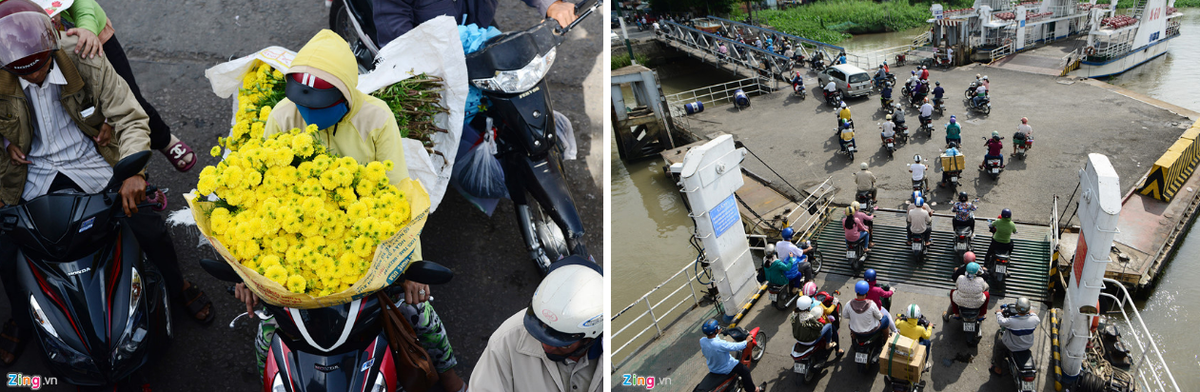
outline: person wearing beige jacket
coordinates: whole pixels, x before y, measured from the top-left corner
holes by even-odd
[[[42,8],[27,0],[7,0],[0,6],[0,62],[6,72],[0,72],[0,135],[10,143],[10,160],[0,159],[0,205],[11,205],[27,201],[60,189],[70,189],[90,193],[101,192],[113,174],[113,167],[120,159],[149,149],[150,140],[147,116],[123,80],[104,57],[83,58],[73,52],[78,39],[60,35]],[[186,301],[179,303],[204,324],[212,321],[211,302],[198,288],[183,279],[169,233],[161,216],[149,209],[138,209],[136,205],[146,199],[144,173],[125,179],[120,188],[120,198],[130,227],[147,257],[159,267],[172,294]],[[15,316],[0,332],[0,361],[10,365],[15,360],[32,326],[26,301],[21,301],[15,277],[17,244],[7,237],[0,237],[0,275]],[[107,118],[116,133],[105,137],[99,129]]]
[[[521,310],[502,323],[492,335],[471,376],[469,392],[599,392],[603,385],[603,349],[600,343],[605,321],[603,314],[603,277],[599,265],[578,256],[572,256],[554,263],[535,292],[530,307]]]

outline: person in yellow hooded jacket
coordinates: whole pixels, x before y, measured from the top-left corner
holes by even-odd
[[[330,30],[321,30],[297,53],[285,77],[287,98],[279,102],[271,111],[265,126],[265,136],[314,125],[320,130],[313,135],[332,154],[353,158],[360,163],[391,160],[395,168],[386,175],[393,186],[408,177],[399,128],[389,107],[381,100],[357,90],[358,81],[357,64],[347,42]],[[421,344],[429,352],[445,389],[449,391],[465,390],[466,385],[453,369],[457,363],[440,319],[428,301],[431,293],[427,285],[406,280],[404,297],[397,305],[409,320],[418,320],[413,326]],[[274,321],[261,322],[256,339],[259,370],[263,367],[267,350],[275,329]],[[258,299],[240,283],[235,295],[247,304],[247,311],[251,312]],[[422,259],[419,245],[412,255],[414,260]]]

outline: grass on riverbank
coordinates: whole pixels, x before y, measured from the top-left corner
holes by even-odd
[[[632,64],[629,55],[613,55],[611,58],[611,70],[615,70]],[[650,57],[641,53],[635,53],[634,61],[635,59],[638,64],[649,67]]]
[[[930,3],[922,2],[893,1],[878,3],[868,0],[831,0],[791,8],[783,11],[767,10],[756,12],[755,16],[776,29],[791,34],[827,43],[836,43],[849,38],[854,34],[875,33],[904,30],[924,25],[926,20],[930,17]],[[950,9],[970,7],[971,0],[954,0],[945,5]],[[744,15],[733,15],[736,19],[744,18]]]

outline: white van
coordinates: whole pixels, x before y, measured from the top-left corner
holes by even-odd
[[[831,80],[835,82],[837,87],[842,93],[844,97],[868,96],[872,89],[871,77],[869,73],[864,70],[853,65],[845,64],[841,64],[824,69],[818,76],[818,81],[822,90],[827,83]]]

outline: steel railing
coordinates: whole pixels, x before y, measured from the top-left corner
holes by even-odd
[[[1130,358],[1137,358],[1129,370],[1115,370],[1131,374],[1138,385],[1138,390],[1156,392],[1180,392],[1181,390],[1162,355],[1157,343],[1141,316],[1134,301],[1123,284],[1116,280],[1103,277],[1100,297],[1108,298],[1113,301],[1109,313],[1120,313],[1126,330],[1133,336],[1135,345],[1131,347]],[[1064,310],[1075,307],[1071,297],[1071,290],[1065,289]],[[1120,297],[1103,291],[1113,286],[1118,288]],[[1060,349],[1065,348],[1069,341],[1060,337]],[[1067,336],[1073,336],[1074,332],[1068,329],[1063,329]],[[1062,357],[1069,357],[1069,353],[1061,352]],[[1091,318],[1099,315],[1086,315]],[[1066,317],[1070,317],[1070,313],[1066,312]],[[1088,325],[1093,322],[1089,318]],[[1064,323],[1063,328],[1068,328]],[[1086,367],[1088,362],[1084,361]]]
[[[990,52],[990,60],[989,64],[994,63],[999,60],[1011,54],[1012,50],[1012,42],[1008,42],[1003,45],[995,49]]]
[[[690,301],[695,306],[699,306],[699,300],[692,282],[698,279],[698,275],[691,273],[695,266],[695,261],[688,263],[685,267],[610,318],[610,325],[616,326],[615,321],[624,314],[640,304],[645,304],[646,310],[631,320],[623,327],[610,335],[609,340],[615,344],[619,342],[618,337],[645,317],[650,316],[650,323],[610,353],[610,363],[615,364],[612,369],[613,373],[631,359],[633,355],[628,355],[619,362],[615,361],[617,354],[624,350],[653,328],[656,334],[648,341],[642,344],[648,344],[663,334],[663,324],[668,325],[683,316],[687,312],[681,312],[669,320],[665,320],[676,309]],[[651,303],[650,296],[681,276],[681,275],[686,278],[679,286],[656,303]],[[665,302],[686,288],[690,288],[686,295],[667,310],[659,313],[654,312]]]
[[[668,95],[665,97],[669,113],[676,123],[688,128],[688,117],[684,105],[699,101],[705,105],[706,110],[722,103],[732,101],[735,92],[740,89],[749,96],[765,94],[771,91],[763,87],[760,78],[747,78]]]
[[[1141,317],[1134,301],[1123,284],[1113,279],[1103,278],[1106,288],[1110,285],[1118,287],[1122,297],[1102,292],[1100,296],[1109,298],[1114,301],[1113,307],[1118,307],[1129,330],[1133,336],[1138,350],[1138,358],[1128,372],[1134,376],[1143,391],[1181,391],[1168,366],[1153,336]],[[1133,320],[1129,316],[1130,312],[1126,312],[1126,304],[1133,315]],[[1146,362],[1151,362],[1147,367]],[[1135,319],[1137,324],[1132,323]]]
[[[816,188],[816,192],[810,194],[798,204],[798,207],[788,214],[785,218],[785,223],[797,233],[801,233],[800,238],[807,238],[811,236],[810,231],[820,223],[833,200],[832,175]],[[807,218],[800,222],[795,217],[797,213],[808,214]],[[813,213],[814,208],[817,212]]]

